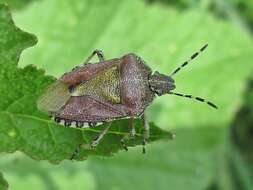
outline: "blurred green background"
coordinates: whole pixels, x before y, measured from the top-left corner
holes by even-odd
[[[35,161],[19,152],[12,154],[1,154],[0,168],[11,189],[17,190],[30,189],[44,190],[115,189],[177,189],[181,190],[188,189],[222,190],[253,189],[253,75],[253,49],[252,45],[253,23],[253,2],[241,0],[178,0],[77,0],[1,0],[10,5],[16,25],[22,29],[36,35],[39,41],[37,45],[24,51],[20,59],[19,66],[33,64],[46,70],[46,73],[58,77],[75,66],[80,64],[94,49],[102,49],[107,59],[119,57],[128,52],[134,52],[141,56],[152,69],[168,74],[204,44],[209,43],[208,49],[193,63],[176,77],[177,91],[205,97],[216,103],[221,108],[217,111],[211,109],[207,106],[177,97],[164,96],[156,99],[148,109],[149,120],[156,123],[160,127],[176,133],[176,139],[168,142],[157,142],[147,146],[148,151],[146,155],[141,155],[141,147],[132,148],[127,152],[121,152],[110,158],[89,157],[87,161],[78,162],[64,161],[57,166],[44,161]]]

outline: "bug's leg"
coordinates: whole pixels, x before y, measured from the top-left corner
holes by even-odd
[[[90,128],[92,128],[96,127],[97,123],[95,122],[89,122],[88,124]]]
[[[134,118],[131,118],[129,123],[130,129],[130,137],[133,138],[135,137],[136,133],[135,127],[134,124]]]
[[[72,160],[79,154],[82,144],[79,144],[78,146],[73,153],[70,158],[70,160]]]
[[[85,60],[84,64],[88,63],[96,54],[100,62],[105,60],[104,54],[103,54],[102,50],[95,49],[97,50],[94,50],[92,54]]]
[[[145,147],[150,135],[150,129],[149,124],[145,116],[145,112],[142,117],[144,124],[143,128],[144,126],[143,140],[142,145],[143,143],[143,153],[146,153],[146,151]]]
[[[120,142],[122,146],[125,150],[126,151],[128,151],[128,149],[125,142],[129,137],[127,135],[123,137]]]
[[[136,133],[134,123],[134,118],[130,118],[129,125],[130,130],[129,134],[125,135],[121,140],[121,144],[123,148],[127,151],[128,151],[128,149],[125,142],[130,138],[134,138]]]
[[[108,123],[107,124],[107,125],[99,135],[92,141],[91,145],[90,145],[92,149],[95,149],[97,145],[98,145],[100,141],[108,131],[111,126],[111,122],[110,122]]]

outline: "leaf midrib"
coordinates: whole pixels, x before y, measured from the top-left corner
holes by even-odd
[[[52,121],[33,116],[24,114],[13,113],[6,111],[0,111],[0,114],[4,114],[10,116],[10,117],[13,121],[15,120],[15,116],[23,118],[37,120],[46,123],[47,127],[51,129],[48,130],[52,131],[50,125],[54,124],[57,125]],[[102,131],[94,128],[80,128],[82,129],[76,128],[68,128],[70,129],[74,129],[79,130],[83,132],[88,131],[92,132],[99,133]],[[129,132],[113,131],[108,131],[107,135],[108,134],[121,135],[127,135],[128,133]],[[151,139],[152,138],[156,138],[166,136],[164,135],[154,135],[150,134]],[[138,133],[137,130],[135,135],[141,137],[144,135],[140,133]],[[63,127],[65,126],[60,126]],[[54,138],[53,139],[54,141]]]

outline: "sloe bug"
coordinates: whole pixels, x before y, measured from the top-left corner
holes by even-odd
[[[43,111],[47,112],[54,117],[55,121],[58,123],[63,121],[65,126],[72,127],[82,128],[84,123],[88,123],[90,127],[95,127],[97,122],[106,122],[108,123],[101,133],[91,144],[94,149],[109,129],[111,121],[123,118],[130,118],[130,135],[134,137],[135,129],[133,124],[134,118],[141,117],[143,120],[144,129],[143,142],[143,152],[145,152],[145,144],[149,137],[149,125],[145,116],[145,109],[154,99],[157,94],[159,96],[169,94],[194,99],[200,102],[206,103],[213,108],[217,108],[216,105],[202,98],[174,92],[175,84],[172,77],[207,48],[207,43],[199,51],[195,53],[186,61],[180,66],[173,71],[171,75],[165,75],[156,71],[153,73],[150,67],[147,66],[143,59],[133,53],[126,54],[120,58],[105,60],[103,53],[99,50],[95,50],[87,59],[82,66],[76,67],[71,71],[65,74],[52,85],[47,90],[38,101],[38,108]],[[90,61],[96,54],[100,62],[91,64]],[[122,138],[121,143],[125,150],[128,150]]]

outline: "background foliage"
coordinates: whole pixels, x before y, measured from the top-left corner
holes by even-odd
[[[152,3],[145,1],[126,0],[122,1],[113,0],[105,1],[93,0],[77,1],[44,0],[29,2],[7,1],[11,5],[14,15],[15,22],[19,27],[36,35],[38,39],[38,44],[23,53],[19,63],[23,68],[8,68],[8,75],[1,75],[1,91],[6,93],[1,93],[1,111],[5,109],[11,100],[21,96],[19,89],[26,92],[25,98],[21,98],[14,106],[15,109],[7,108],[13,113],[23,111],[35,114],[32,108],[23,109],[24,105],[36,105],[29,102],[34,101],[48,83],[54,79],[44,77],[42,71],[26,65],[32,64],[44,69],[46,73],[57,77],[79,64],[96,48],[102,49],[107,58],[118,57],[127,52],[134,52],[142,56],[153,69],[169,74],[176,66],[187,59],[191,54],[205,43],[209,42],[209,48],[201,57],[176,77],[177,91],[191,93],[211,99],[219,105],[220,109],[216,112],[203,105],[193,103],[183,99],[168,96],[158,98],[148,110],[149,120],[165,129],[173,131],[178,137],[173,141],[156,143],[148,146],[148,154],[143,156],[139,148],[130,149],[128,153],[122,152],[110,158],[93,157],[84,162],[75,162],[65,161],[58,165],[53,165],[43,161],[34,161],[20,153],[1,155],[0,168],[12,189],[26,189],[35,185],[39,189],[105,189],[169,189],[237,189],[251,189],[252,185],[253,173],[249,166],[252,165],[252,116],[251,112],[252,102],[251,83],[246,81],[252,73],[252,52],[251,15],[245,10],[250,10],[250,4],[243,3],[246,8],[242,9],[235,0],[227,1],[221,5],[214,1],[156,1]],[[56,137],[64,141],[64,146],[58,149],[59,154],[54,152],[29,154],[34,147],[27,151],[23,150],[33,157],[41,157],[40,154],[46,155],[49,160],[55,155],[60,155],[64,152],[70,152],[74,148],[75,130],[71,131],[68,137],[59,133]],[[47,136],[36,136],[31,142],[17,141],[17,145],[0,143],[2,150],[6,148],[10,151],[16,150],[18,146],[37,144],[37,138],[45,138],[45,142],[49,144]],[[6,115],[1,112],[1,129],[11,126]],[[16,51],[35,43],[24,39],[23,46],[18,46]],[[32,87],[37,81],[41,88],[35,91]],[[13,55],[11,60],[7,60],[13,64],[17,61],[17,56]],[[6,60],[2,60],[1,71],[7,71],[3,64]],[[1,53],[5,55],[6,46],[2,45]],[[19,85],[8,86],[7,80]],[[53,130],[61,131],[64,129],[52,126]],[[24,126],[34,126],[34,123],[25,123]],[[35,131],[29,130],[28,136]],[[17,132],[24,133],[24,129]],[[45,129],[42,125],[39,129]]]

